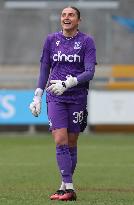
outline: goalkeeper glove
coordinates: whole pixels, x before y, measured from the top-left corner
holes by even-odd
[[[49,91],[55,94],[56,95],[61,95],[68,89],[77,85],[78,83],[77,78],[75,77],[73,77],[70,75],[66,77],[68,79],[64,81],[58,80],[52,80],[50,81],[51,85],[47,88],[47,91]]]
[[[38,117],[39,113],[40,115],[41,110],[41,106],[42,100],[43,90],[39,88],[38,87],[35,91],[35,95],[33,99],[33,102],[31,103],[29,107],[32,113],[35,117]]]

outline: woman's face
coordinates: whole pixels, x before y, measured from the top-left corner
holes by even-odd
[[[80,18],[79,20],[76,10],[73,9],[69,7],[68,7],[64,9],[63,10],[61,14],[61,25],[63,30],[70,31],[75,30],[77,29],[80,22]]]

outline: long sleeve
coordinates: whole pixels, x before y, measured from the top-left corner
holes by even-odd
[[[49,76],[51,64],[50,66],[50,43],[49,36],[45,39],[44,43],[43,48],[41,55],[40,62],[40,71],[37,84],[37,87],[42,89],[43,90],[45,89]]]
[[[96,61],[96,52],[95,43],[93,39],[94,38],[87,38],[85,49],[84,63],[85,71],[77,76],[78,84],[79,84],[92,80],[95,72],[95,65],[97,64]]]
[[[40,71],[38,80],[37,85],[37,87],[42,89],[43,91],[45,88],[49,77],[50,69],[49,65],[44,62],[41,62],[40,67]]]
[[[93,79],[94,74],[95,70],[95,63],[90,63],[86,68],[84,72],[77,76],[78,84],[84,83]]]

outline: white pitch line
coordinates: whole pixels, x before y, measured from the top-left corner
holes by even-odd
[[[0,166],[19,166],[17,167],[22,166],[42,166],[45,164],[41,163],[43,164],[39,163],[4,163],[0,162]]]
[[[130,150],[130,149],[134,150],[134,149],[133,145],[127,146],[115,146],[117,145],[113,146],[109,146],[105,145],[106,146],[102,145],[104,146],[98,145],[99,146],[89,145],[83,145],[85,146],[81,146],[80,149],[90,149],[88,150],[92,149],[96,149],[99,150],[97,149],[111,150],[115,149],[120,150]]]
[[[128,168],[126,167],[134,168],[134,163],[130,164],[122,164],[120,163],[110,164],[96,163],[97,164],[91,163],[78,163],[78,167],[124,167]]]

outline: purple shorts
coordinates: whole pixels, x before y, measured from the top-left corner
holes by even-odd
[[[58,129],[63,128],[67,128],[68,132],[79,133],[79,132],[83,132],[87,125],[87,108],[86,110],[87,105],[85,104],[76,104],[60,102],[48,102],[48,115],[50,130]]]

